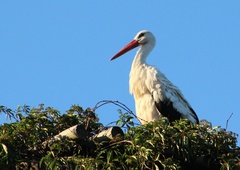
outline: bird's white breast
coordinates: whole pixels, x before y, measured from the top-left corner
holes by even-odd
[[[142,124],[144,124],[151,121],[159,119],[161,115],[157,109],[155,105],[155,102],[153,96],[153,95],[156,91],[159,99],[163,98],[162,88],[162,84],[159,83],[159,77],[158,72],[154,67],[146,65],[146,64],[136,66],[132,67],[130,74],[129,88],[130,92],[134,96],[135,102],[136,113],[140,120]]]

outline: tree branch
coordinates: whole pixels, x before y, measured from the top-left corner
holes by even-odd
[[[227,120],[226,123],[226,131],[228,127],[228,123],[231,118],[233,114],[232,112],[231,114]]]

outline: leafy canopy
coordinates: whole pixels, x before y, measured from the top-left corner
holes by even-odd
[[[212,128],[208,123],[199,125],[191,124],[188,120],[182,119],[171,124],[166,118],[145,125],[135,126],[133,122],[133,115],[127,111],[125,114],[119,109],[119,120],[115,122],[125,130],[124,137],[117,137],[110,141],[106,141],[99,143],[92,140],[92,137],[102,131],[104,127],[99,121],[98,117],[95,113],[96,109],[84,109],[77,105],[73,105],[66,113],[62,114],[56,109],[42,105],[37,108],[31,108],[25,105],[14,111],[4,106],[0,106],[0,112],[5,113],[7,117],[14,121],[8,124],[7,123],[0,125],[0,169],[99,169],[164,169],[168,170],[181,169],[236,169],[240,167],[240,150],[237,145],[237,134],[227,131],[220,127],[216,127]],[[63,139],[49,146],[44,146],[43,143],[54,136],[76,124],[82,125],[86,131],[87,136],[76,140]]]

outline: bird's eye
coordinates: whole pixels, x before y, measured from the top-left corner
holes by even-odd
[[[138,38],[140,38],[144,36],[144,33],[140,33]]]

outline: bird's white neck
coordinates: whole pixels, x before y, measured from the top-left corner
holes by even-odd
[[[135,56],[132,64],[132,68],[130,69],[134,69],[134,68],[139,66],[140,65],[146,64],[146,59],[147,57],[154,47],[155,44],[151,45],[152,44],[143,44],[145,45],[141,45]]]
[[[129,88],[129,90],[131,94],[135,92],[136,94],[138,90],[134,88],[136,84],[137,83],[141,84],[143,83],[139,82],[140,80],[144,81],[146,80],[139,78],[146,73],[142,73],[147,69],[142,69],[147,66],[146,61],[146,59],[147,57],[154,47],[154,45],[144,44],[146,45],[142,45],[137,52],[133,61],[130,73]]]

